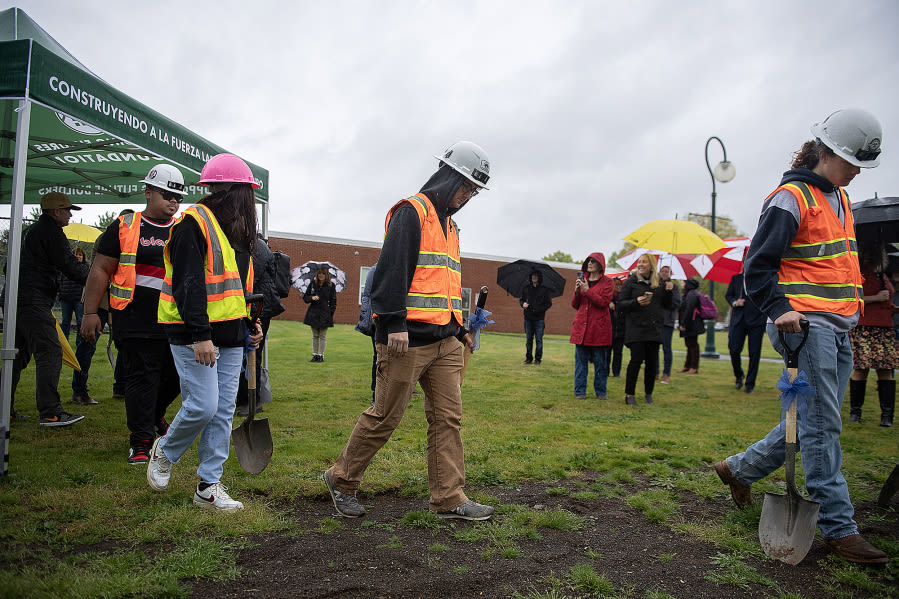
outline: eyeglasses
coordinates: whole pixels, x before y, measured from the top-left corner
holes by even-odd
[[[466,189],[463,191],[468,194],[469,199],[474,197],[479,194],[480,188],[470,183],[466,183]]]

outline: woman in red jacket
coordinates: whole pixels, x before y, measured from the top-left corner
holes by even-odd
[[[896,384],[893,378],[893,369],[899,368],[899,350],[893,328],[893,301],[894,289],[889,278],[884,272],[887,259],[884,243],[874,240],[858,239],[859,260],[863,277],[864,313],[860,318],[856,327],[848,332],[852,348],[854,370],[850,379],[850,422],[860,422],[868,372],[872,367],[877,373],[877,389],[881,412],[881,426],[892,427],[896,390]]]
[[[570,343],[575,344],[575,359],[574,392],[576,398],[585,399],[588,363],[592,361],[594,368],[594,391],[597,398],[607,400],[608,361],[612,342],[612,327],[609,307],[613,294],[613,280],[604,274],[606,264],[604,255],[600,252],[593,252],[583,263],[582,270],[579,274],[571,304],[577,311],[572,325]]]

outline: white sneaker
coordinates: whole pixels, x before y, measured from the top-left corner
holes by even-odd
[[[197,505],[204,508],[216,509],[224,511],[231,511],[238,510],[243,508],[243,503],[232,499],[226,491],[227,487],[220,483],[216,483],[211,485],[201,492],[198,488],[194,495],[193,502]]]
[[[147,479],[150,486],[157,491],[165,491],[168,485],[173,464],[158,446],[163,437],[157,437],[154,442],[151,448],[147,470]]]

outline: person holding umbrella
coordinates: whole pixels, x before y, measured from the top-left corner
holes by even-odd
[[[312,331],[312,338],[313,354],[310,362],[323,362],[327,339],[327,328],[334,326],[333,316],[337,306],[337,294],[335,285],[331,281],[328,267],[321,267],[317,271],[313,279],[309,284],[303,296],[303,301],[309,305],[303,323],[310,326]]]
[[[524,312],[524,325],[526,336],[526,355],[523,364],[540,364],[543,356],[543,337],[545,326],[545,312],[552,306],[552,302],[549,289],[543,285],[543,278],[541,272],[536,269],[529,274],[529,281],[521,291],[520,304]],[[536,341],[536,348],[533,347]],[[535,348],[535,353],[531,351]]]
[[[51,311],[57,297],[59,273],[81,284],[85,282],[89,272],[89,265],[77,260],[62,229],[71,220],[71,212],[82,208],[73,205],[64,193],[50,192],[41,197],[42,214],[38,220],[26,230],[22,244],[15,332],[15,342],[18,352],[13,362],[12,383],[12,397],[14,402],[16,388],[22,372],[34,355],[36,370],[36,401],[41,426],[54,427],[69,426],[84,419],[84,415],[70,414],[63,409],[58,390],[63,351],[57,331],[56,320]],[[15,418],[22,417],[16,413],[13,403],[10,414]]]
[[[168,488],[172,468],[199,436],[199,482],[192,501],[201,508],[228,511],[242,509],[244,504],[231,498],[221,480],[224,464],[229,455],[232,421],[246,343],[258,346],[263,334],[255,322],[252,334],[248,332],[245,293],[252,290],[253,274],[250,256],[256,240],[256,210],[253,189],[258,187],[247,164],[232,154],[219,154],[210,159],[202,169],[200,183],[209,185],[212,193],[185,211],[173,227],[163,254],[165,273],[159,297],[158,320],[164,325],[181,383],[182,405],[165,435],[154,440],[147,469],[147,479],[151,489],[162,492]]]
[[[355,495],[370,462],[399,425],[417,382],[425,393],[424,408],[428,423],[427,448],[429,507],[438,517],[486,521],[494,512],[494,508],[471,501],[464,492],[465,472],[461,433],[462,406],[460,381],[464,363],[463,344],[473,349],[472,335],[464,328],[462,308],[461,261],[457,227],[452,217],[488,184],[491,166],[483,148],[464,140],[449,147],[440,158],[438,169],[415,195],[396,203],[387,214],[384,241],[372,283],[371,306],[374,314],[378,367],[374,404],[362,413],[344,449],[329,469],[322,476],[337,511],[345,517],[361,517],[367,512]]]
[[[754,235],[745,261],[745,288],[749,299],[769,317],[767,333],[775,349],[784,356],[787,352],[785,346],[798,347],[803,339],[801,321],[808,321],[808,336],[798,355],[798,367],[814,390],[801,405],[797,428],[806,487],[812,500],[819,504],[817,523],[825,545],[843,560],[865,564],[882,564],[888,562],[887,554],[868,543],[859,533],[846,481],[841,472],[841,406],[853,366],[849,331],[857,324],[863,305],[862,277],[855,249],[854,222],[845,188],[862,169],[878,166],[883,131],[877,118],[862,109],[840,109],[810,128],[815,138],[804,143],[778,186],[764,201],[757,231]],[[782,420],[766,437],[741,452],[715,464],[715,470],[740,509],[752,504],[751,485],[784,465],[786,450],[786,424]]]

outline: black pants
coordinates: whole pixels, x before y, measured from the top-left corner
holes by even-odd
[[[742,322],[733,323],[729,331],[728,346],[735,378],[742,378],[744,374],[741,362],[741,356],[746,338],[748,337],[748,345],[749,359],[748,368],[745,375],[745,386],[749,389],[754,388],[759,367],[761,350],[766,330],[766,324],[754,327],[748,327]]]
[[[616,377],[620,376],[622,365],[624,342],[624,337],[613,337],[611,349],[612,358],[611,359],[611,374]]]
[[[261,377],[262,361],[261,356],[266,343],[267,335],[270,325],[270,318],[260,318],[260,324],[263,334],[263,338],[256,352],[256,361],[255,359],[257,390]],[[239,384],[236,402],[236,406],[247,406],[249,402],[248,393],[248,381],[245,372],[242,371],[239,380]],[[257,392],[256,401],[259,406],[259,396]]]
[[[12,385],[13,401],[21,373],[34,356],[36,371],[36,405],[41,418],[51,418],[64,412],[58,391],[58,386],[62,364],[62,348],[56,328],[57,322],[51,311],[51,305],[18,305],[17,310],[15,343],[18,353],[13,362]]]
[[[158,419],[165,415],[166,410],[180,393],[180,379],[174,362],[169,343],[166,339],[143,339],[133,338],[118,340],[119,360],[124,356],[127,369],[125,377],[125,400],[127,423],[130,433],[130,443],[132,447],[143,443],[152,442],[155,437],[155,425]]]
[[[641,366],[645,361],[644,376],[644,390],[647,395],[653,394],[655,382],[655,376],[658,371],[659,342],[636,342],[628,344],[631,357],[627,367],[625,386],[625,394],[630,395],[635,395],[636,385]]]
[[[684,369],[693,369],[698,370],[699,366],[700,353],[699,348],[698,335],[693,336],[685,336],[684,340],[686,347],[686,355]]]

